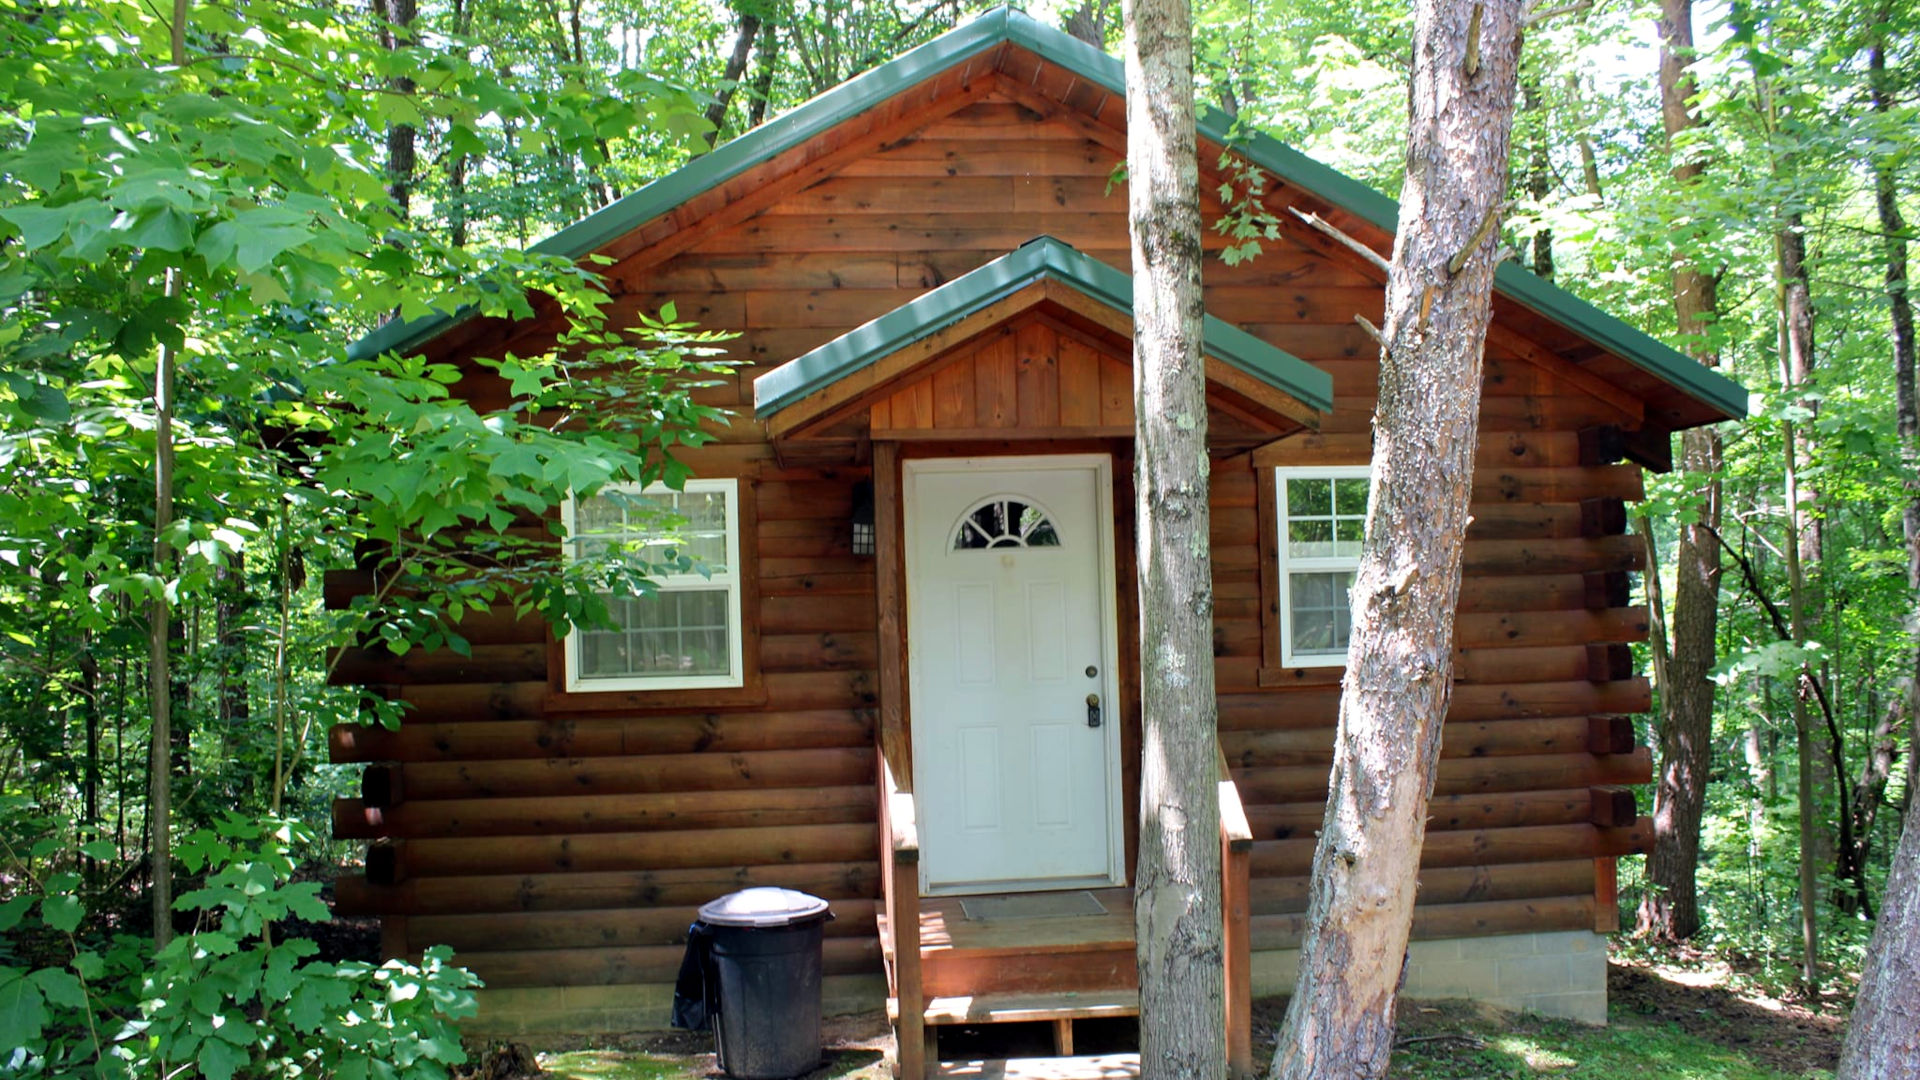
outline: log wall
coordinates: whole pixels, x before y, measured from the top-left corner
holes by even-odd
[[[474,656],[348,654],[338,679],[372,686],[411,705],[399,731],[346,726],[331,733],[332,760],[367,764],[363,796],[335,806],[336,834],[371,841],[366,874],[338,882],[341,910],[382,915],[390,952],[446,942],[493,987],[670,983],[695,905],[731,889],[762,882],[799,887],[835,901],[826,964],[831,977],[871,978],[880,970],[873,916],[879,893],[873,745],[879,682],[875,561],[850,554],[847,525],[855,485],[869,476],[863,442],[829,463],[772,448],[750,413],[754,377],[1044,233],[1126,269],[1125,190],[1106,188],[1121,154],[1083,120],[1039,117],[1003,87],[969,85],[916,132],[849,158],[811,187],[768,185],[764,204],[661,259],[639,253],[611,270],[619,314],[674,301],[682,318],[743,333],[728,348],[743,366],[701,398],[737,412],[714,445],[686,455],[700,476],[739,476],[755,532],[742,540],[758,581],[744,630],[757,643],[761,668],[745,694],[562,695],[547,627],[503,612],[469,619]],[[1641,497],[1638,468],[1596,461],[1580,430],[1623,422],[1632,404],[1556,373],[1541,329],[1507,311],[1488,348],[1473,530],[1467,546],[1454,694],[1421,876],[1419,934],[1438,937],[1609,925],[1612,858],[1647,842],[1625,786],[1647,781],[1651,764],[1623,718],[1649,705],[1625,647],[1646,634],[1646,612],[1627,603],[1627,574],[1641,569],[1642,549],[1624,534],[1624,503]],[[1337,710],[1339,670],[1277,666],[1272,465],[1365,463],[1378,349],[1352,316],[1380,319],[1382,289],[1372,270],[1289,225],[1287,238],[1238,268],[1208,261],[1208,310],[1331,372],[1337,401],[1320,430],[1217,461],[1212,495],[1221,738],[1255,835],[1251,898],[1255,949],[1289,948],[1297,941]],[[1058,383],[1033,420],[1101,426],[1131,420],[1130,398],[1070,401],[1068,377],[1082,358],[1062,354]],[[538,320],[522,328],[461,329],[445,349],[537,348],[552,329]],[[1017,392],[1010,407],[957,426],[994,426],[1017,438],[1031,409]],[[917,400],[904,393],[885,403],[890,433],[922,423]],[[475,369],[457,389],[479,403],[505,399],[498,379]],[[330,603],[370,587],[366,573],[341,572],[327,582]]]

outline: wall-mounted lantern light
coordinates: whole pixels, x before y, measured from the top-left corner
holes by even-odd
[[[875,513],[874,494],[871,480],[860,482],[854,486],[851,519],[851,549],[854,555],[873,556],[876,550]]]

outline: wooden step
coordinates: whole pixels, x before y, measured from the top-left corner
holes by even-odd
[[[1069,992],[1045,994],[994,994],[935,998],[929,1002],[925,1012],[925,1022],[930,1025],[979,1024],[1123,1017],[1139,1015],[1138,991],[1110,991],[1105,992]]]
[[[1140,1073],[1139,1055],[1135,1053],[1123,1054],[940,1062],[929,1066],[927,1075],[945,1080],[1138,1080]]]
[[[1132,991],[1138,986],[1131,891],[1126,889],[1106,889],[1093,892],[1105,909],[1103,914],[978,920],[966,918],[960,897],[925,898],[921,914],[921,983],[926,1000],[964,996],[1074,993],[1111,994]]]

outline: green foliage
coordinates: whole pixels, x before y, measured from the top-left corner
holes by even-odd
[[[98,1077],[167,1075],[184,1066],[211,1080],[319,1075],[364,1080],[436,1080],[465,1059],[453,1020],[473,1013],[475,977],[450,963],[452,953],[443,947],[428,949],[421,963],[313,962],[316,945],[304,939],[275,939],[273,924],[286,918],[326,919],[314,882],[294,883],[291,850],[303,829],[291,823],[262,824],[236,815],[184,837],[177,854],[189,871],[204,875],[200,887],[178,898],[177,909],[200,913],[200,926],[153,955],[150,941],[119,934],[103,945],[77,936],[83,914],[77,874],[59,874],[0,908],[0,924],[13,931],[38,901],[38,926],[65,939],[67,957],[63,966],[0,967],[0,1044],[17,1048],[0,1061],[0,1077],[88,1074]]]

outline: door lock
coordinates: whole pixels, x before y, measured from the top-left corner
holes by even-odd
[[[1087,727],[1092,728],[1097,728],[1101,726],[1102,721],[1100,699],[1098,694],[1091,693],[1086,696],[1087,712]]]

